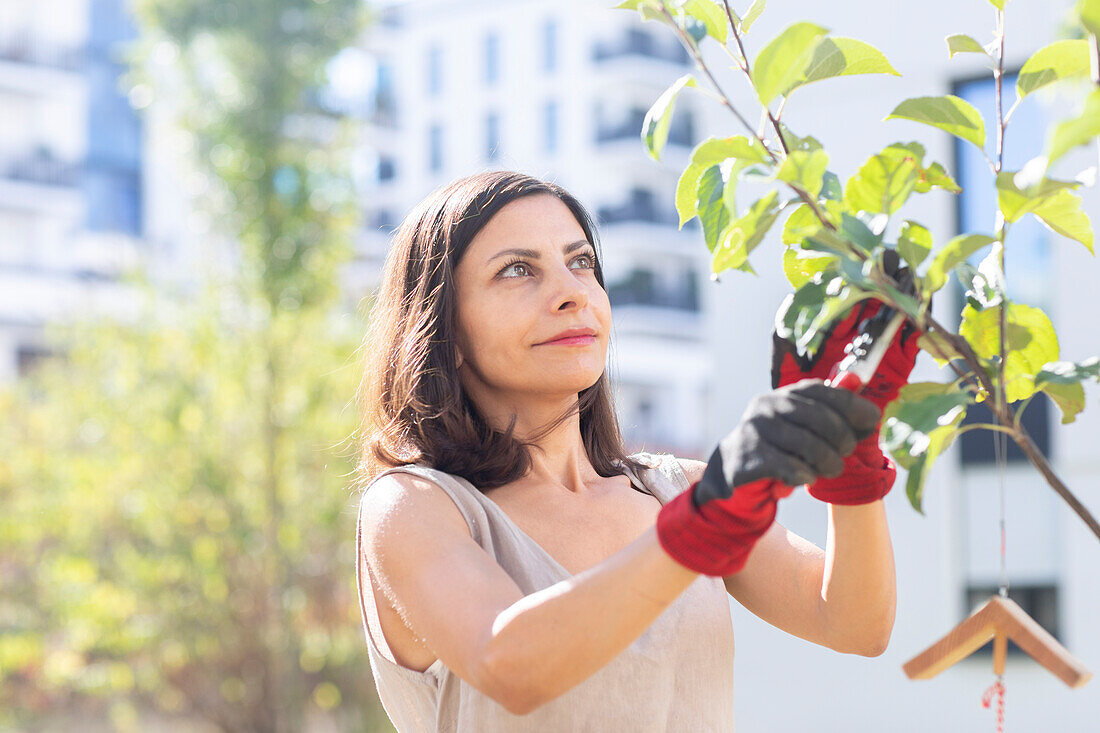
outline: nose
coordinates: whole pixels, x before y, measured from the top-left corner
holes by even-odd
[[[575,271],[571,270],[566,263],[555,271],[557,275],[554,279],[554,295],[552,300],[553,310],[560,310],[565,309],[571,305],[576,308],[585,308],[588,304],[588,286]]]

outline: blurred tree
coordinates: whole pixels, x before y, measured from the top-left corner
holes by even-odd
[[[359,0],[137,0],[142,35],[132,54],[133,85],[144,84],[162,106],[172,106],[194,143],[195,169],[209,176],[202,207],[232,250],[232,277],[209,274],[194,293],[182,297],[134,272],[131,283],[146,296],[142,314],[128,322],[93,321],[54,327],[64,358],[46,360],[26,378],[0,391],[0,498],[6,510],[0,515],[0,725],[29,723],[60,709],[101,717],[105,709],[116,729],[133,728],[147,709],[204,720],[217,729],[239,731],[302,731],[311,713],[329,713],[345,728],[386,725],[370,680],[354,586],[354,509],[346,490],[355,455],[349,443],[357,424],[352,398],[360,376],[354,358],[361,325],[340,314],[339,274],[358,224],[354,190],[346,167],[352,124],[318,103],[328,60],[355,41],[368,19]]]

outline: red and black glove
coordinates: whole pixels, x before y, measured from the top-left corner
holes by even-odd
[[[656,529],[660,543],[667,553],[687,568],[711,576],[725,576],[741,571],[754,545],[776,518],[778,500],[790,494],[795,486],[811,482],[819,476],[838,476],[843,468],[843,455],[876,426],[881,414],[872,403],[848,391],[831,387],[818,380],[806,380],[754,397],[736,428],[719,443],[710,457],[701,479],[663,506],[658,515]]]
[[[862,301],[830,328],[822,345],[812,357],[799,356],[793,344],[773,331],[772,372],[772,386],[777,387],[808,378],[827,379],[833,366],[844,358],[848,348],[866,322],[890,317],[891,313],[879,300],[869,299]],[[883,498],[893,486],[897,471],[894,463],[879,447],[879,424],[871,434],[863,439],[844,460],[844,471],[840,476],[820,478],[808,487],[808,492],[816,498],[829,503],[843,505],[865,504]],[[872,378],[859,393],[882,409],[897,397],[900,388],[907,383],[920,349],[917,343],[919,333],[908,320],[895,336]],[[902,292],[915,293],[912,278],[907,266],[899,268],[896,251],[887,250],[883,261],[886,273],[894,278]]]

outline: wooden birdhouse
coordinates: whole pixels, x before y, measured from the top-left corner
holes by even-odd
[[[1011,599],[995,595],[941,639],[921,653],[904,664],[903,669],[910,679],[929,679],[967,657],[990,640],[994,640],[994,673],[1000,676],[1004,672],[1008,639],[1012,640],[1017,646],[1072,688],[1082,687],[1093,675],[1050,634]]]

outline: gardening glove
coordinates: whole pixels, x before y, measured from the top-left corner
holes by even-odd
[[[796,485],[812,483],[819,476],[839,476],[844,468],[844,456],[874,429],[881,416],[875,404],[846,390],[826,386],[821,379],[806,379],[755,397],[749,404],[738,425],[715,448],[700,479],[663,506],[657,517],[656,529],[659,540],[666,552],[685,567],[709,576],[725,576],[741,571],[754,545],[775,519],[778,499],[788,496]]]
[[[835,364],[842,360],[864,325],[873,319],[886,320],[893,314],[878,300],[867,299],[841,317],[827,330],[825,340],[813,356],[799,356],[793,343],[773,332],[772,368],[771,373],[773,388],[810,377],[826,379]],[[883,498],[892,488],[896,475],[896,465],[884,454],[879,445],[880,425],[876,425],[872,433],[862,440],[844,460],[844,471],[840,476],[819,478],[807,491],[816,498],[829,503],[845,505],[864,504]],[[908,320],[895,336],[871,380],[859,392],[882,410],[896,398],[901,387],[907,383],[919,351],[918,340],[919,332]],[[896,250],[887,250],[884,254],[884,271],[897,282],[899,290],[910,295],[917,293],[909,267],[900,267]]]

